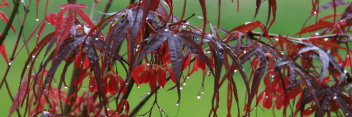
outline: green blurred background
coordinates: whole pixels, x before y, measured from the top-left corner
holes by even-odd
[[[201,87],[201,81],[202,77],[200,71],[188,78],[187,85],[183,86],[181,103],[180,106],[176,106],[177,98],[176,90],[167,91],[167,89],[173,86],[170,82],[164,89],[160,89],[158,95],[158,100],[159,104],[166,112],[170,116],[188,117],[195,116],[203,117],[204,116],[208,116],[211,106],[211,99],[213,88],[213,78],[207,77],[205,81],[204,93],[199,100],[196,97]],[[299,31],[306,18],[310,15],[311,7],[311,0],[277,0],[278,7],[277,14],[277,19],[269,32],[284,35],[293,35]],[[227,29],[231,29],[239,25],[249,21],[259,20],[264,23],[267,21],[267,1],[263,2],[262,6],[257,18],[253,18],[255,10],[255,0],[240,0],[240,7],[238,12],[236,11],[237,7],[236,0],[233,4],[230,0],[222,0],[221,9],[221,27]],[[24,63],[28,56],[26,50],[22,50],[13,62],[13,65],[7,78],[11,91],[13,96],[18,89],[19,77],[22,70]],[[128,100],[132,109],[138,103],[149,90],[149,85],[142,85],[140,88],[134,87]],[[24,32],[24,36],[26,39],[39,23],[36,20],[34,0],[32,3]],[[10,107],[12,103],[4,86],[0,91],[0,113],[3,116],[7,116]],[[217,0],[207,0],[206,2],[208,15],[210,22],[216,25],[217,21],[218,4]],[[194,13],[198,16],[202,15],[199,5],[198,0],[187,0],[187,8],[186,17]],[[218,113],[220,117],[226,116],[227,112],[226,103],[226,91],[227,87],[225,84],[220,90],[221,95],[220,100],[221,104]],[[282,113],[277,110],[266,110],[260,107],[259,107],[250,115],[261,116],[282,116]],[[240,99],[239,103],[242,111],[243,107],[245,94],[245,89],[240,76],[236,73],[236,82]],[[17,35],[17,34],[11,31],[6,39],[5,43],[8,54],[10,57]],[[114,0],[113,4],[109,12],[115,12],[122,9],[128,5],[129,0]],[[49,5],[48,12],[57,12],[60,10],[54,7],[66,3],[66,0],[49,0]],[[183,6],[183,0],[174,0],[174,11],[176,16],[181,16],[181,10]],[[23,16],[23,7],[20,5],[20,10],[14,21],[14,25],[18,32]],[[93,18],[96,18],[100,13],[95,11],[103,11],[106,0],[101,0],[101,2],[93,13]],[[46,1],[40,0],[39,16],[40,22],[43,18],[45,5]],[[89,8],[84,10],[89,14],[91,12],[92,0],[78,0],[78,3],[88,4]],[[2,77],[6,68],[6,64],[2,58],[0,58],[0,76]],[[202,24],[202,20],[194,17],[190,20],[190,24],[197,25]],[[139,113],[143,113],[149,110],[150,104],[155,98],[151,98],[149,102],[144,107]],[[11,11],[7,7],[2,7],[0,10],[4,12],[9,16]],[[54,30],[52,26],[47,26],[43,36]],[[232,108],[232,115],[237,115],[235,102],[234,100]],[[34,39],[28,44],[31,51],[35,44],[35,39]],[[158,110],[154,107],[153,116],[160,116]],[[0,32],[5,28],[5,23],[0,21]],[[329,11],[322,12],[320,16],[327,14],[331,14],[333,10],[327,10]],[[332,0],[320,0],[321,5]],[[344,7],[338,8],[338,12],[342,12]],[[24,4],[28,4],[29,0],[24,0]],[[56,78],[61,73],[59,69]],[[72,73],[67,73],[68,78]],[[244,66],[244,68],[249,68],[249,66]],[[19,43],[22,47],[23,42]],[[11,0],[6,1],[11,2]]]

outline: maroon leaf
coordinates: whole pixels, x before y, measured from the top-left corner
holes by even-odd
[[[5,61],[6,63],[10,63],[9,62],[6,51],[4,42],[3,44],[0,45],[0,53]],[[1,38],[1,34],[0,36]]]
[[[9,20],[5,13],[1,11],[0,12],[0,19],[6,23],[7,24]],[[10,27],[12,31],[16,32],[14,27],[11,25],[11,27]]]
[[[164,88],[164,87],[166,83],[166,71],[161,68],[157,68],[156,70],[157,76],[156,75],[158,83],[160,87]]]
[[[304,28],[299,32],[296,34],[294,35],[299,35],[312,32],[320,30],[326,28],[328,28],[333,25],[333,23],[328,21],[317,20],[319,21],[314,24],[309,26],[308,26]]]
[[[261,21],[255,21],[253,22],[248,23],[238,26],[230,31],[230,32],[237,31],[241,32],[242,33],[247,33],[247,32],[255,29],[263,25],[259,22]]]
[[[23,103],[24,100],[30,89],[29,88],[29,78],[27,78],[21,82],[20,89],[17,93],[13,103],[10,109],[9,115],[7,116],[11,116],[16,109],[19,108],[20,104]]]
[[[172,39],[168,39],[168,44],[170,55],[171,62],[172,64],[172,68],[173,74],[175,78],[178,92],[179,99],[181,98],[180,89],[180,81],[182,65],[182,61],[183,59],[182,54],[182,50],[179,39],[177,38],[170,38]]]
[[[139,55],[137,58],[135,63],[140,63],[147,55],[148,54],[155,50],[155,49],[159,48],[159,47],[162,43],[168,39],[168,36],[166,35],[171,35],[166,33],[170,33],[165,31],[161,31],[157,33],[158,34],[153,35],[150,37],[144,40],[148,40],[147,44],[145,44],[143,48],[144,48],[146,49],[142,49],[142,53],[141,51]],[[164,34],[165,33],[167,34]]]

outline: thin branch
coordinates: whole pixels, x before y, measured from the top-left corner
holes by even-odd
[[[10,18],[3,32],[1,37],[0,38],[0,45],[3,43],[6,38],[7,35],[9,30],[10,30],[10,26],[11,27],[14,20],[15,16],[18,11],[19,4],[19,0],[14,0],[14,8],[12,10]]]
[[[141,100],[135,108],[131,111],[130,116],[132,116],[132,117],[136,115],[137,113],[145,104],[150,98],[153,94],[154,95],[155,92],[159,89],[160,89],[159,85],[155,90],[150,92],[148,95],[143,98],[143,100]]]

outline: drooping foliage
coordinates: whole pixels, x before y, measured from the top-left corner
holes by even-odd
[[[328,9],[334,9],[334,13],[317,19],[313,24],[306,25],[292,37],[269,33],[272,25],[276,20],[277,0],[268,0],[268,15],[266,24],[259,21],[248,22],[229,30],[212,24],[208,20],[205,0],[199,0],[203,16],[203,24],[199,26],[191,25],[188,21],[192,16],[186,17],[184,7],[182,17],[174,16],[173,11],[173,0],[140,0],[102,19],[91,19],[84,10],[87,6],[83,4],[66,4],[55,7],[61,10],[56,13],[48,13],[19,49],[25,48],[32,38],[36,38],[36,45],[30,52],[20,76],[21,82],[18,91],[13,99],[13,104],[10,108],[9,117],[16,111],[18,115],[29,116],[43,115],[54,116],[66,116],[70,115],[89,116],[136,116],[146,101],[168,82],[172,82],[178,96],[177,104],[181,104],[182,86],[193,73],[201,70],[203,78],[207,75],[212,76],[213,82],[213,92],[209,116],[217,116],[221,99],[226,99],[227,116],[250,116],[252,111],[260,106],[266,109],[283,109],[283,116],[305,116],[313,114],[317,116],[333,116],[332,113],[338,116],[352,116],[352,80],[350,72],[346,69],[351,69],[352,53],[351,49],[352,3],[339,0],[333,0],[320,7],[319,0],[312,0],[313,11],[310,17],[318,16],[319,12]],[[135,107],[131,110],[128,101],[128,97],[134,84],[139,85],[149,84],[151,92]],[[0,53],[10,68],[13,59],[17,52],[15,48],[12,56],[9,61],[3,44],[0,48]],[[150,110],[143,115],[151,114],[154,105],[163,112],[155,98]],[[49,26],[55,28],[50,33],[42,37],[42,32]],[[257,0],[254,17],[258,14],[262,1]],[[74,68],[72,78],[66,78],[69,71],[70,66]],[[336,13],[336,7],[347,7],[342,13]],[[220,95],[220,88],[226,88],[226,98]],[[6,15],[0,11],[0,17],[3,21],[8,22]],[[239,90],[236,84],[243,83],[246,90]],[[221,0],[219,0],[219,16],[217,25],[221,24],[220,15]],[[246,96],[240,98],[238,93],[242,91],[246,92]],[[233,105],[236,105],[237,114],[231,113]],[[4,0],[0,7],[5,6],[11,7]],[[0,85],[6,84],[6,74]],[[239,74],[241,79],[235,78],[235,74]],[[55,78],[55,74],[59,74],[60,78]],[[113,103],[115,109],[109,109]],[[250,68],[243,68],[249,63]],[[242,107],[239,102],[246,102]],[[39,5],[39,0],[35,2]],[[265,88],[260,88],[262,84]]]

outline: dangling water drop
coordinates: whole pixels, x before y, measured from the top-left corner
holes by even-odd
[[[37,23],[39,20],[37,17],[36,19]]]
[[[66,86],[63,88],[67,89],[69,87]]]
[[[324,41],[328,41],[330,39],[328,38],[324,38]]]
[[[313,14],[317,14],[317,11],[313,11]]]
[[[11,60],[8,64],[10,67],[12,65],[12,61]]]
[[[177,104],[176,102],[176,106],[179,106],[180,105],[179,101]]]
[[[199,95],[195,98],[200,99],[201,99],[201,95],[200,97]]]
[[[333,99],[336,100],[337,98],[337,96],[334,96]]]
[[[183,90],[182,86],[181,88],[180,86],[180,90]]]
[[[140,86],[137,86],[137,88],[140,88]]]
[[[183,83],[184,86],[188,84],[184,83]]]

